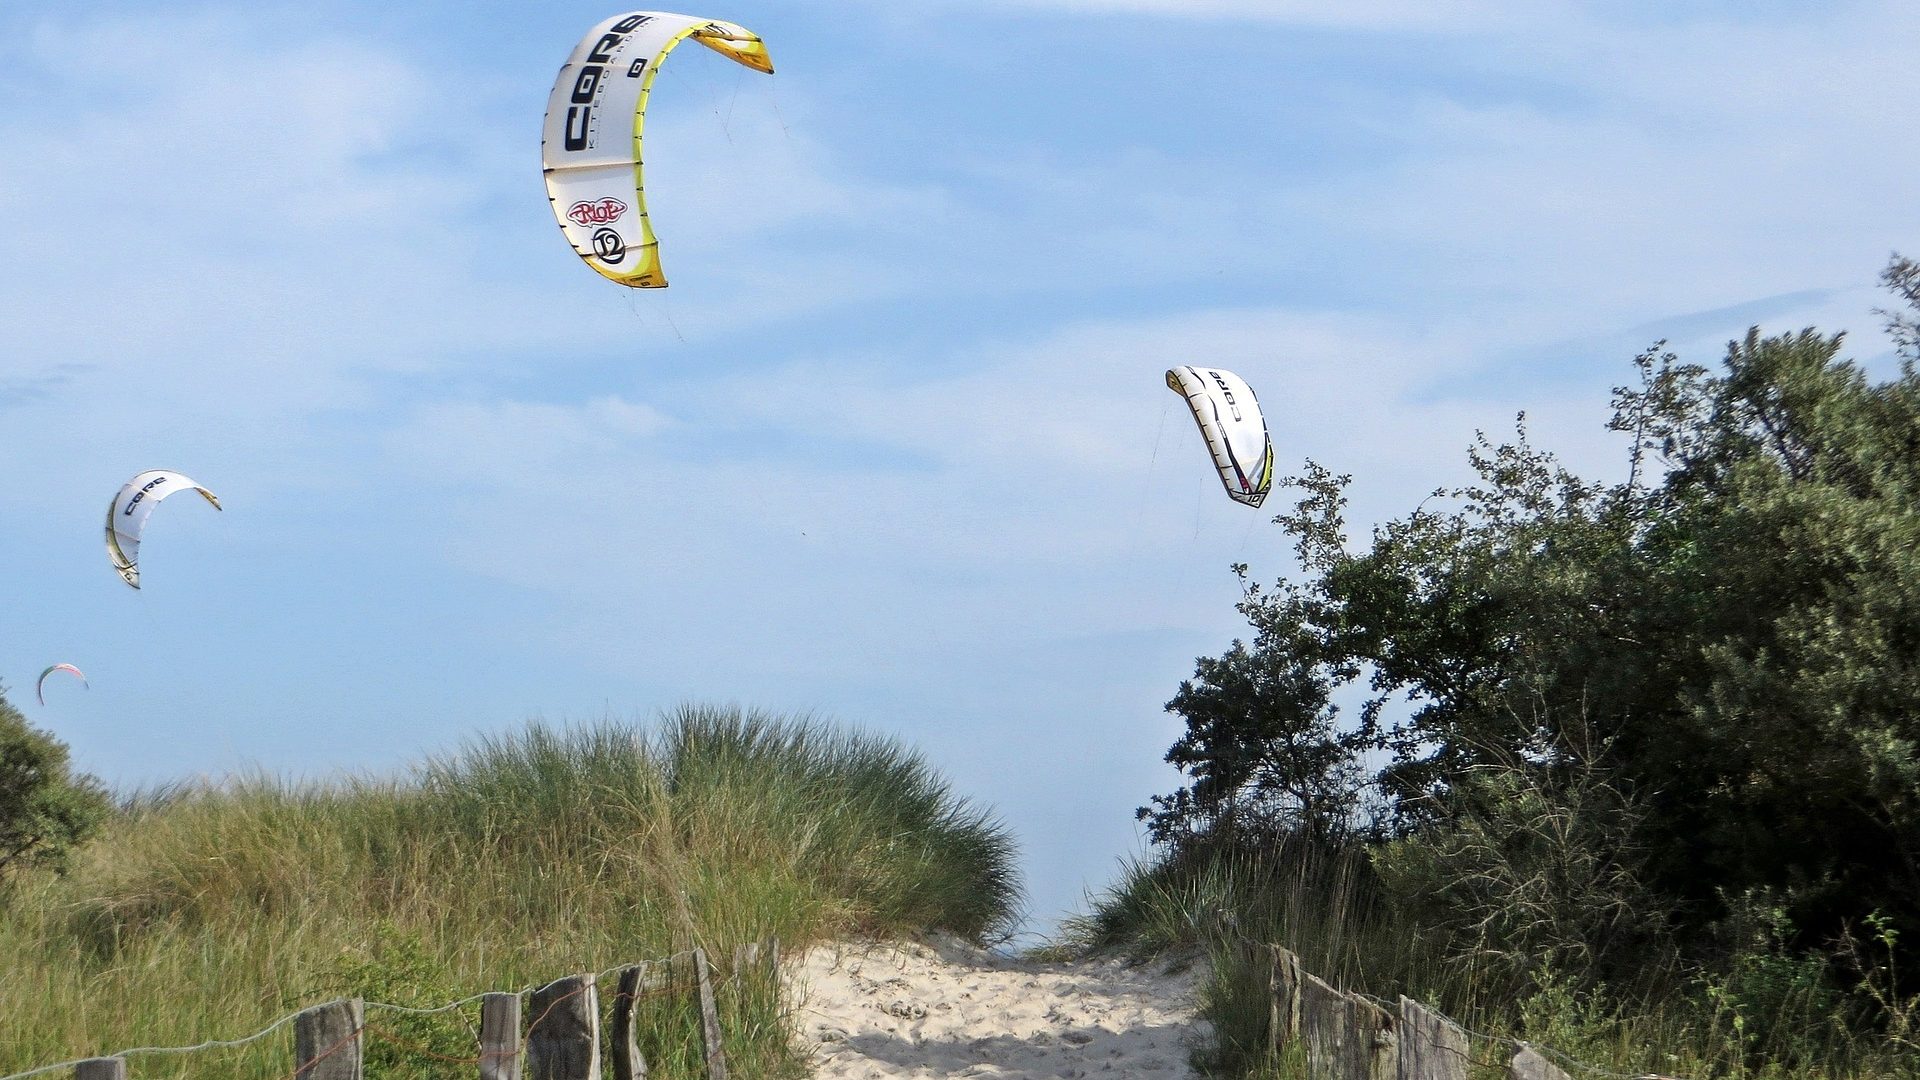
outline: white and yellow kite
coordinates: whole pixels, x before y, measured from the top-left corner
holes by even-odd
[[[1235,373],[1216,368],[1185,366],[1166,371],[1166,384],[1186,399],[1209,450],[1229,498],[1257,508],[1270,490],[1273,477],[1273,451],[1268,430],[1252,388]]]
[[[644,199],[642,136],[647,102],[660,65],[680,42],[690,38],[748,67],[771,74],[773,68],[762,39],[737,24],[663,12],[637,12],[605,19],[583,38],[561,70],[550,96],[543,132],[543,165],[550,202],[563,232],[577,254],[598,273],[622,285],[639,288],[666,287]]]

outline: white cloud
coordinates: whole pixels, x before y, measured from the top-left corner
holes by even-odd
[[[540,190],[523,107],[529,94],[505,95],[485,79],[455,79],[394,47],[337,37],[287,38],[271,54],[254,47],[247,21],[206,16],[105,22],[44,19],[0,51],[15,75],[0,135],[0,264],[8,267],[0,314],[12,350],[0,360],[0,377],[38,382],[55,370],[107,397],[137,374],[142,402],[195,412],[212,399],[290,415],[368,402],[368,379],[390,376],[491,377],[475,365],[517,350],[547,349],[554,365],[598,358],[577,348],[579,326],[618,326],[657,309],[662,332],[696,340],[724,340],[768,321],[903,287],[899,279],[846,252],[779,242],[782,235],[877,214],[909,217],[930,196],[838,175],[821,147],[786,131],[767,92],[747,92],[716,121],[697,104],[698,76],[671,85],[688,97],[659,110],[649,136],[675,149],[653,165],[669,274],[711,289],[675,288],[685,301],[631,296],[586,272],[558,239]],[[107,82],[65,61],[83,52],[141,57]]]
[[[1093,15],[1131,15],[1200,20],[1322,26],[1368,30],[1454,31],[1480,28],[1497,15],[1546,14],[1543,5],[1526,6],[1492,0],[1270,0],[995,0],[997,6]]]
[[[1522,399],[1485,395],[1470,402],[1433,397],[1438,375],[1462,361],[1471,343],[1409,340],[1383,321],[1255,309],[1078,325],[1030,342],[987,345],[944,374],[922,374],[868,358],[823,356],[756,373],[691,373],[650,387],[642,410],[673,417],[625,438],[610,430],[607,402],[570,406],[505,402],[429,408],[389,436],[390,465],[425,493],[486,479],[484,503],[425,497],[424,505],[453,506],[454,555],[467,570],[547,595],[556,611],[670,612],[671,623],[713,621],[712,632],[767,639],[766,655],[814,671],[855,669],[877,655],[896,655],[921,617],[940,621],[950,642],[1002,642],[1008,632],[997,613],[1030,606],[1048,611],[1045,636],[1212,624],[1223,605],[1224,567],[1270,516],[1226,501],[1182,406],[1159,378],[1167,364],[1200,357],[1245,373],[1262,395],[1285,471],[1309,455],[1360,474],[1365,512],[1402,513],[1442,479],[1461,476],[1461,452],[1476,425],[1504,433]],[[665,630],[647,613],[609,630],[599,614],[584,620],[579,648],[617,662]],[[1597,431],[1604,419],[1591,399],[1532,396],[1525,406],[1551,424]],[[732,602],[753,605],[766,628],[725,631]],[[868,616],[820,620],[856,596]],[[1195,571],[1214,583],[1195,595],[1182,590]],[[1576,459],[1605,441],[1573,437]],[[795,641],[793,627],[818,623],[820,631]],[[1183,568],[1156,583],[1154,563]]]

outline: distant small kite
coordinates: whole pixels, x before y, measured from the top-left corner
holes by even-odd
[[[44,685],[50,675],[57,671],[63,671],[68,672],[82,681],[84,687],[90,688],[85,676],[78,668],[71,664],[61,663],[48,667],[40,674],[36,686],[36,695],[41,706],[45,707]]]
[[[774,69],[762,39],[737,24],[663,12],[636,12],[603,20],[581,40],[562,69],[551,92],[543,132],[543,168],[552,209],[569,244],[590,267],[608,279],[633,288],[666,287],[646,206],[642,162],[643,123],[654,80],[667,54],[689,37],[747,67],[770,74]]]
[[[1204,438],[1229,498],[1257,508],[1271,489],[1273,469],[1273,453],[1269,433],[1251,386],[1234,373],[1220,369],[1186,366],[1166,371],[1167,386],[1185,397]]]
[[[217,510],[222,509],[215,494],[181,473],[162,470],[150,470],[138,474],[124,486],[110,503],[105,532],[106,546],[114,566],[126,583],[137,589],[141,586],[138,562],[140,538],[146,522],[159,502],[178,490],[197,490]]]

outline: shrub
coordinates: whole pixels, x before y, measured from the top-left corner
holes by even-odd
[[[71,771],[67,747],[53,736],[28,724],[24,716],[0,694],[0,889],[19,871],[36,865],[64,872],[74,849],[96,832],[111,807],[104,790],[94,777]]]

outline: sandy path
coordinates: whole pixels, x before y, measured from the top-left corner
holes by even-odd
[[[1187,1065],[1187,1043],[1199,1029],[1191,1014],[1195,973],[1156,966],[1134,968],[1113,960],[1050,963],[1008,959],[949,940],[928,944],[846,945],[811,950],[785,973],[800,1013],[799,1034],[813,1048],[816,1076],[857,1080],[947,1077],[992,1078],[1135,1077],[1171,1080],[1193,1076]]]

